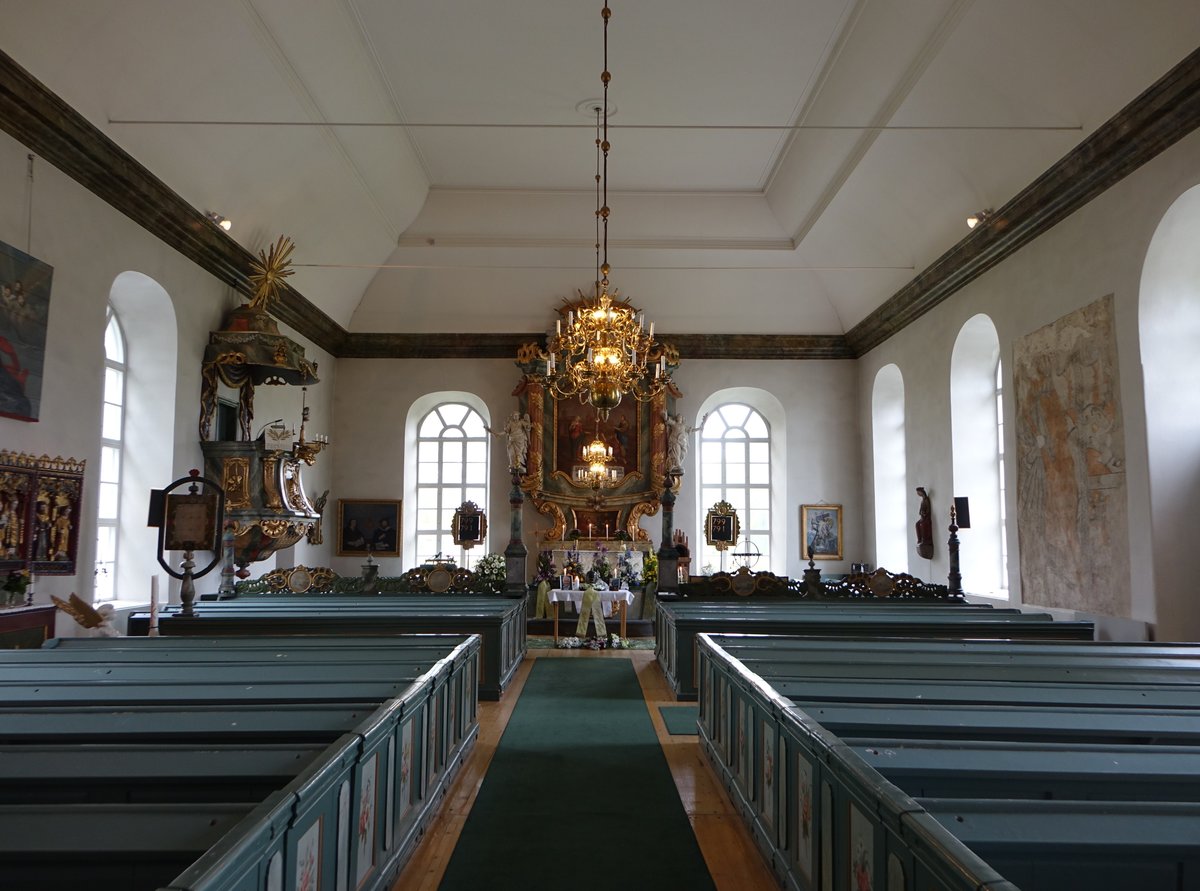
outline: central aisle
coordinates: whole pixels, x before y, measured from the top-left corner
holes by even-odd
[[[523,689],[446,870],[441,887],[445,891],[486,888],[558,889],[641,888],[711,889],[715,888],[679,797],[630,661],[601,659],[538,659]]]

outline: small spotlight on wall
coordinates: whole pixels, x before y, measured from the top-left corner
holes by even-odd
[[[995,211],[989,208],[972,214],[968,216],[966,222],[969,229],[973,229],[988,219]]]
[[[213,211],[207,211],[206,214],[207,218],[222,229],[228,232],[232,227],[232,222],[227,218]]]

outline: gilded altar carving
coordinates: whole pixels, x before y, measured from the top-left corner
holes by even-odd
[[[657,515],[661,502],[655,501],[653,502],[641,502],[635,505],[630,509],[625,528],[626,533],[635,541],[646,541],[650,540],[648,533],[640,527],[640,521],[643,516],[652,516]]]
[[[639,524],[642,517],[656,515],[667,482],[665,413],[681,394],[672,381],[647,403],[630,397],[613,407],[606,418],[600,418],[594,408],[575,399],[555,399],[545,383],[547,353],[538,343],[524,343],[518,350],[516,362],[523,374],[514,391],[531,422],[526,474],[520,478],[520,485],[540,514],[550,520],[550,527],[539,531],[545,541],[562,541],[576,530],[587,537],[589,523],[596,534],[607,528],[609,536],[620,532],[637,541],[650,540]],[[623,471],[618,485],[601,490],[590,487],[577,472],[583,446],[598,436],[611,450],[613,464]],[[671,370],[678,365],[678,350],[664,343],[663,353]]]
[[[539,512],[551,518],[552,524],[551,528],[543,533],[543,538],[548,541],[552,540],[556,541],[564,539],[566,532],[566,522],[564,512],[556,503],[548,501],[535,502]]]

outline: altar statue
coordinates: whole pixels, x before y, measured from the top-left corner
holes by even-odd
[[[513,411],[501,432],[488,427],[484,428],[491,434],[497,436],[503,435],[507,437],[507,447],[509,466],[510,470],[517,470],[523,473],[526,469],[526,457],[532,425],[528,412],[522,416],[518,411]]]

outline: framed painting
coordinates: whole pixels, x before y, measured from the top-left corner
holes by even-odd
[[[338,521],[337,556],[362,556],[399,557],[399,536],[401,517],[401,500],[338,499]]]
[[[842,506],[829,504],[801,505],[802,559],[825,560],[843,560],[843,551]]]
[[[7,244],[0,242],[0,415],[26,421],[38,421],[53,267]]]

